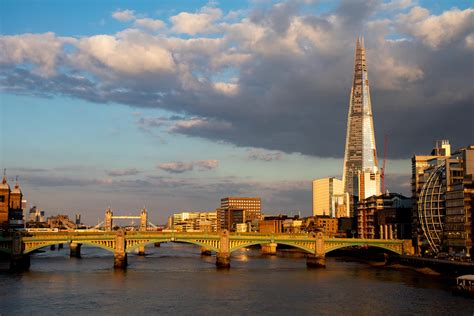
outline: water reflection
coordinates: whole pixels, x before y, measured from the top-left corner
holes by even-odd
[[[32,254],[30,271],[19,275],[0,272],[0,307],[2,314],[112,314],[155,314],[159,313],[174,314],[336,314],[460,314],[473,315],[473,300],[452,296],[448,285],[443,279],[421,275],[415,272],[371,267],[367,265],[327,258],[327,269],[307,270],[304,254],[289,251],[279,252],[277,256],[262,256],[259,250],[251,249],[233,253],[229,270],[216,270],[214,256],[200,256],[200,247],[184,244],[164,244],[158,248],[151,246],[146,248],[147,256],[140,256],[134,253],[128,254],[129,270],[113,270],[113,254],[99,248],[84,246],[81,250],[83,259],[69,258],[69,248]]]

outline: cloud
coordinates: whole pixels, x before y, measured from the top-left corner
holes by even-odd
[[[423,43],[434,49],[439,49],[440,46],[451,43],[457,39],[464,39],[472,30],[474,15],[474,9],[460,10],[456,8],[446,11],[438,16],[430,15],[428,10],[420,7],[415,7],[406,14],[401,14],[397,16],[398,27],[404,32],[414,37],[421,39]]]
[[[158,168],[167,172],[174,173],[184,173],[184,172],[193,170],[194,165],[191,163],[187,163],[175,161],[176,162],[172,162],[162,163],[158,165]]]
[[[200,161],[183,162],[177,161],[158,164],[158,168],[170,173],[183,173],[188,171],[192,171],[195,167],[201,171],[206,171],[216,169],[219,165],[219,160],[198,160]]]
[[[129,168],[125,169],[116,169],[107,171],[107,175],[113,177],[118,177],[125,176],[136,175],[140,172],[135,168]]]
[[[164,22],[160,20],[147,18],[141,18],[143,19],[138,19],[134,22],[136,26],[151,30],[152,31],[157,31],[161,29],[164,29],[166,26]]]
[[[194,13],[182,12],[172,17],[170,29],[156,34],[140,28],[127,28],[118,33],[66,38],[53,33],[0,36],[0,89],[5,92],[46,97],[65,96],[97,103],[126,104],[139,110],[143,108],[165,110],[180,117],[175,119],[138,116],[136,127],[152,135],[169,133],[222,141],[238,146],[324,157],[343,157],[348,105],[352,79],[355,37],[366,32],[365,38],[376,138],[380,143],[383,134],[390,134],[390,158],[408,157],[439,138],[448,139],[460,146],[472,142],[472,107],[474,75],[470,67],[474,40],[472,30],[469,26],[473,9],[452,9],[436,14],[420,6],[414,6],[408,1],[386,1],[355,1],[341,1],[336,8],[322,14],[301,10],[297,1],[250,9],[247,14],[226,19],[219,9],[207,6]]]
[[[118,10],[112,13],[112,17],[117,20],[122,22],[126,22],[131,21],[135,19],[134,11],[132,10],[121,10],[123,11]]]
[[[252,160],[270,161],[279,160],[282,158],[282,153],[277,151],[278,152],[267,151],[259,149],[250,149],[248,152],[248,158]]]
[[[170,19],[173,25],[171,30],[178,33],[182,33],[190,35],[194,35],[200,33],[211,33],[215,29],[213,23],[217,19],[218,19],[222,16],[222,12],[220,9],[211,7],[203,7],[199,13],[194,13],[182,12],[177,15],[171,17]]]
[[[201,160],[199,161],[195,161],[193,164],[202,170],[211,170],[216,169],[219,165],[219,161],[217,160]]]

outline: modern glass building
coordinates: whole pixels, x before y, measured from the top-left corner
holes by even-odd
[[[351,195],[355,195],[354,184],[354,178],[357,180],[360,174],[366,174],[370,179],[379,177],[373,122],[369,85],[368,75],[366,63],[366,56],[363,38],[358,38],[356,44],[354,74],[350,98],[347,127],[343,177],[344,191]],[[365,186],[355,191],[363,193],[362,199],[371,194],[366,194],[366,192],[370,192],[374,194],[380,194],[380,187],[376,188],[377,185],[380,185],[378,181],[362,181],[359,182]]]

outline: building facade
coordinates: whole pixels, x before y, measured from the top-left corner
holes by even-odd
[[[23,195],[20,187],[17,181],[12,191],[5,174],[0,185],[0,226],[7,227],[24,227],[23,210],[23,205],[26,201],[23,201]]]
[[[436,254],[443,252],[470,257],[472,252],[473,234],[472,208],[474,194],[472,180],[474,169],[474,146],[470,145],[451,154],[448,141],[438,141],[430,156],[413,156],[412,161],[412,193],[416,201],[413,210],[413,221],[416,226],[414,242],[416,251],[422,254]]]
[[[246,228],[245,222],[246,224],[246,210],[239,208],[218,208],[217,211],[217,231],[227,230],[231,232],[235,232],[242,229],[242,223]]]
[[[350,202],[348,194],[344,192],[343,182],[333,177],[328,178],[324,178],[313,180],[312,184],[313,216],[320,216],[327,215],[333,217],[345,217],[349,216]]]
[[[169,225],[171,229],[178,231],[189,232],[194,232],[192,231],[201,232],[217,232],[217,211],[213,212],[185,212],[173,214]]]
[[[409,198],[397,193],[385,193],[377,196],[375,195],[359,201],[357,205],[357,233],[359,238],[372,239],[396,239],[402,236],[411,238],[411,212],[412,200]]]
[[[370,196],[373,190],[366,186],[375,184],[371,181],[366,181],[366,173],[371,180],[373,174],[378,174],[378,167],[375,138],[374,133],[372,110],[365,50],[363,38],[358,38],[356,43],[353,81],[351,90],[349,107],[343,171],[343,179],[344,191],[351,195],[355,195],[354,184],[354,180],[362,176],[362,178],[359,182],[359,192],[364,192],[363,198]]]
[[[240,209],[245,211],[245,222],[258,221],[262,219],[262,205],[260,197],[226,197],[221,199],[221,204],[220,209]]]

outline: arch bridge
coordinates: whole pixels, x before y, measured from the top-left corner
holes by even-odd
[[[276,251],[277,244],[286,245],[300,249],[307,253],[307,265],[314,267],[325,267],[325,254],[337,249],[353,246],[365,246],[378,247],[401,255],[406,254],[413,254],[413,248],[410,240],[391,240],[344,238],[327,238],[322,233],[292,234],[235,233],[224,231],[217,233],[156,232],[149,231],[121,231],[87,232],[69,232],[65,231],[53,232],[38,232],[18,233],[14,236],[9,238],[0,237],[0,251],[11,254],[11,268],[25,269],[29,268],[29,254],[37,249],[58,244],[69,244],[72,256],[80,256],[81,245],[85,244],[106,249],[114,254],[114,267],[119,268],[125,268],[127,264],[127,253],[137,250],[144,251],[146,244],[169,242],[180,242],[194,244],[200,246],[208,251],[216,252],[216,266],[221,267],[230,267],[230,254],[236,250],[254,245],[262,245],[262,250],[272,253]]]

